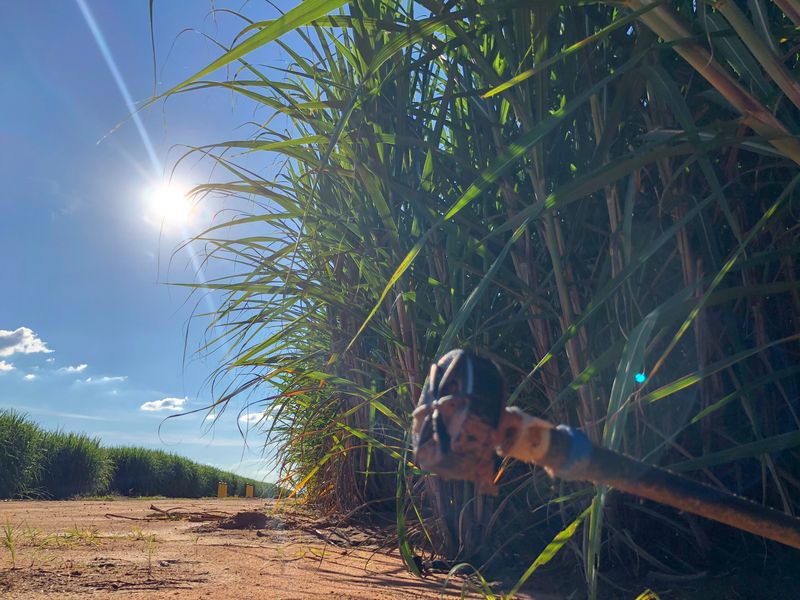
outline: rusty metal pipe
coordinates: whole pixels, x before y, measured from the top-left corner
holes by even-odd
[[[496,456],[508,457],[544,467],[551,477],[600,484],[688,512],[800,549],[800,520],[741,497],[727,493],[660,468],[649,465],[630,457],[593,444],[584,433],[566,426],[556,426],[529,415],[517,408],[505,408],[504,382],[496,366],[492,362],[458,349],[442,357],[432,368],[413,418],[412,436],[416,460],[419,466],[448,478],[474,481],[481,492],[496,493]]]
[[[555,427],[515,409],[507,409],[499,424],[497,453],[544,467],[551,476],[573,481],[585,481],[600,484],[688,512],[800,549],[800,520],[780,512],[762,506],[750,500],[728,493],[591,443],[582,432],[565,427]]]

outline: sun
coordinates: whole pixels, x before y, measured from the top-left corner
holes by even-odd
[[[147,194],[147,200],[149,216],[160,225],[185,225],[190,221],[193,211],[193,205],[185,190],[176,184],[162,184],[150,190]]]

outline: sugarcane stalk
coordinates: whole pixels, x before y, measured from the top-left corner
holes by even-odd
[[[742,114],[745,123],[791,160],[800,165],[800,143],[770,111],[756,98],[745,90],[739,83],[713,56],[707,49],[691,40],[691,34],[667,6],[659,5],[639,17],[644,24],[665,41],[674,44],[674,49],[728,101]],[[653,0],[629,0],[627,4],[633,10],[638,10],[653,4]]]
[[[727,20],[756,59],[772,79],[796,107],[800,108],[800,86],[779,58],[756,31],[744,14],[734,2],[726,0],[713,5]]]

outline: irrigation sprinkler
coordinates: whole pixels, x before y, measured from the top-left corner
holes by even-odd
[[[452,350],[434,364],[413,415],[412,436],[416,461],[419,466],[449,479],[459,479],[473,481],[482,493],[496,493],[496,456],[508,457],[544,467],[550,476],[571,481],[586,481],[607,486],[713,520],[800,549],[800,520],[745,499],[593,444],[582,431],[563,425],[557,426],[529,415],[518,408],[506,406],[505,381],[495,363],[463,350]]]

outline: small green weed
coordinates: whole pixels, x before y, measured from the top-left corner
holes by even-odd
[[[12,566],[12,568],[16,568],[16,559],[17,555],[15,534],[16,530],[11,524],[10,519],[6,517],[3,527],[3,542],[10,554]]]
[[[63,534],[62,539],[66,544],[85,544],[98,545],[100,542],[100,537],[97,528],[93,527],[82,529],[75,524]]]
[[[155,534],[150,534],[143,537],[143,552],[147,552],[148,569],[148,573],[152,573],[152,560],[156,550],[157,543]]]

